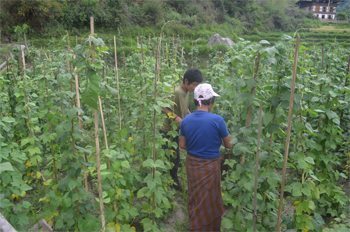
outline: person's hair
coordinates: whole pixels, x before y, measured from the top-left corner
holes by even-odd
[[[183,82],[184,84],[186,79],[188,83],[189,84],[190,84],[194,82],[202,83],[201,82],[203,81],[202,72],[201,74],[200,70],[193,68],[189,69],[185,72],[185,73],[183,77]]]
[[[215,100],[215,96],[211,98],[206,100],[201,100],[201,105],[207,105],[207,106],[211,104],[214,104]],[[195,106],[199,106],[199,101],[196,99],[194,99],[194,102]],[[198,96],[200,97],[203,95]]]

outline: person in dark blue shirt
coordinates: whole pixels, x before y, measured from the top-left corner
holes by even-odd
[[[186,164],[186,169],[188,184],[188,193],[189,197],[188,202],[190,229],[192,231],[220,231],[221,220],[224,210],[221,192],[221,165],[220,146],[223,145],[227,148],[232,149],[231,138],[224,120],[221,116],[210,112],[214,104],[215,98],[219,96],[208,82],[197,86],[194,91],[194,101],[197,108],[194,112],[186,116],[181,123],[180,128],[179,147],[187,151]]]

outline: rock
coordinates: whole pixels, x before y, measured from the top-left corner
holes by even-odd
[[[215,34],[209,38],[208,44],[209,46],[218,45],[225,45],[230,47],[234,45],[234,42],[229,38],[220,36],[217,32],[216,34]]]

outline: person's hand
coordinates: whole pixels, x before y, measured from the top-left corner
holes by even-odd
[[[174,120],[179,124],[181,123],[182,119],[181,117],[177,116],[176,116]]]

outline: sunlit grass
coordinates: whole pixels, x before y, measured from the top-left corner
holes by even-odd
[[[328,25],[322,26],[318,28],[311,28],[310,31],[319,32],[340,32],[338,33],[345,32],[350,32],[350,23],[348,28],[340,28],[336,26],[332,25]]]

